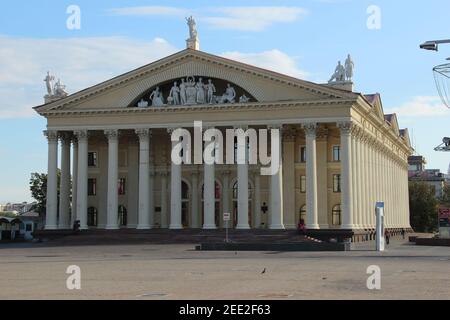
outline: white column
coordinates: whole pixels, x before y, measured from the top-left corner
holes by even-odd
[[[150,172],[150,164],[149,166],[150,154],[149,150],[150,144],[150,139],[151,133],[149,129],[139,129],[135,131],[139,138],[139,184],[138,199],[139,203],[138,210],[138,224],[137,229],[150,229],[150,204],[149,200]]]
[[[307,219],[307,223],[306,227],[309,229],[319,229],[318,220],[318,210],[317,187],[317,175],[316,152],[316,137],[317,123],[311,123],[303,126],[305,131],[306,141],[306,201]]]
[[[357,153],[356,155],[357,150],[356,146],[357,142],[357,138],[354,134],[351,137],[351,159],[352,167],[351,165],[352,191],[352,196],[351,200],[352,204],[352,220],[355,228],[359,228],[360,224],[358,218],[358,199],[357,195],[358,189],[358,175],[357,177],[358,170]]]
[[[363,188],[364,184],[363,177],[363,168],[362,170],[363,165],[362,160],[362,143],[361,136],[358,136],[358,137],[356,145],[356,152],[357,158],[356,162],[357,172],[357,205],[358,223],[359,227],[363,229],[364,228],[363,215],[363,206],[362,202],[363,198]]]
[[[59,216],[59,220],[58,229],[70,229],[70,191],[71,179],[70,174],[71,160],[70,161],[71,154],[71,138],[68,133],[60,134],[61,144],[61,172],[60,191]]]
[[[155,207],[154,192],[154,188],[155,174],[153,166],[150,166],[149,179],[149,196],[148,194],[149,200],[149,222],[150,228],[154,228],[155,226]]]
[[[283,175],[282,151],[282,125],[273,127],[273,129],[279,129],[279,137],[278,144],[280,152],[279,157],[279,169],[277,173],[270,176],[270,186],[271,190],[270,197],[270,214],[269,229],[285,229],[283,218],[283,183],[282,179]],[[271,146],[272,150],[275,146]]]
[[[44,135],[47,137],[48,143],[48,169],[47,184],[46,207],[46,219],[45,230],[54,230],[58,228],[57,222],[58,200],[57,188],[58,152],[58,135],[57,131],[44,131]]]
[[[73,164],[72,181],[73,179],[72,186],[72,195],[71,216],[71,222],[70,226],[73,227],[74,223],[77,219],[77,188],[78,182],[77,184],[78,176],[78,143],[76,139],[77,138],[73,138]]]
[[[343,216],[342,223],[342,229],[353,229],[354,227],[352,217],[353,219],[352,212],[353,212],[351,198],[352,200],[352,173],[351,169],[352,165],[351,152],[352,154],[351,145],[351,140],[352,122],[344,122],[342,123],[338,123],[338,127],[340,128],[341,132],[341,182],[342,212]]]
[[[161,217],[160,216],[161,222],[161,228],[165,228],[164,229],[168,228],[168,221],[167,202],[168,204],[167,197],[168,199],[167,190],[167,172],[162,172],[160,173],[161,177],[161,209],[160,213]]]
[[[107,137],[108,141],[108,177],[107,200],[107,222],[106,229],[113,230],[119,228],[118,223],[118,149],[119,147],[118,130],[107,130],[104,132]]]
[[[199,184],[198,179],[198,174],[197,170],[194,170],[191,175],[192,176],[192,180],[191,201],[191,228],[195,228],[196,229],[201,228],[201,222],[199,208],[199,204],[198,206],[199,201],[198,184]]]
[[[369,157],[368,161],[369,167],[368,165],[369,171],[369,214],[368,212],[369,222],[370,226],[374,228],[375,226],[375,217],[374,213],[375,201],[375,195],[374,197],[375,191],[375,182],[374,167],[374,163],[373,142],[374,144],[373,138],[371,138],[368,145],[369,151]]]
[[[87,222],[87,218],[88,196],[87,198],[88,190],[87,191],[88,183],[88,130],[81,130],[75,132],[78,142],[78,162],[77,195],[77,219],[80,223],[80,229],[84,230],[88,229]]]
[[[238,223],[236,227],[238,229],[250,229],[249,222],[249,210],[248,203],[249,199],[248,186],[249,185],[248,178],[248,164],[237,164],[238,195]]]
[[[369,185],[370,181],[369,179],[368,160],[368,144],[369,142],[367,136],[364,139],[363,150],[363,154],[364,162],[363,160],[364,172],[364,196],[363,201],[364,205],[363,218],[365,228],[368,229],[370,228],[369,217],[370,212],[369,205]]]
[[[182,187],[182,166],[173,162],[171,158],[171,196],[170,194],[171,201],[170,224],[169,229],[183,229],[182,222],[182,214],[181,209],[182,201],[181,197]],[[172,135],[173,129],[168,129],[168,133]],[[172,142],[172,148],[178,143],[176,142]]]
[[[203,229],[216,229],[217,227],[215,219],[215,164],[207,164],[205,161],[204,166],[204,174],[203,197],[203,206],[204,220]],[[207,147],[211,148],[215,147],[215,140],[205,142],[205,148]],[[214,128],[209,128],[210,130]],[[206,131],[208,128],[205,128]]]
[[[258,170],[255,174],[254,179],[255,188],[254,193],[254,228],[257,229],[261,228],[261,193],[260,174]]]

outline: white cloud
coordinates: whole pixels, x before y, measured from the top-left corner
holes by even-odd
[[[303,8],[297,7],[267,6],[263,6],[259,7],[225,7],[214,9],[215,12],[221,14],[221,16],[205,17],[200,19],[213,27],[221,29],[226,29],[246,31],[261,31],[274,24],[275,23],[286,23],[293,22],[306,15],[307,11]]]
[[[126,7],[109,9],[107,13],[120,16],[172,16],[176,17],[187,16],[193,14],[199,21],[204,22],[213,28],[220,29],[246,31],[256,32],[264,30],[272,25],[276,23],[288,23],[296,21],[308,14],[305,9],[298,7],[274,6],[244,6],[240,7],[236,6],[213,8],[190,9],[166,6],[140,6],[136,7]]]
[[[234,51],[232,52],[227,52],[222,54],[223,57],[238,61],[256,66],[273,71],[292,76],[298,78],[303,79],[307,78],[309,74],[305,71],[299,68],[295,59],[283,52],[277,49],[266,51],[259,53],[243,53]]]
[[[181,8],[164,6],[141,6],[137,7],[132,7],[114,8],[107,11],[113,15],[126,16],[144,16],[157,15],[162,16],[160,15],[169,16],[185,16],[189,14],[189,10]]]
[[[418,117],[436,117],[441,116],[450,115],[450,109],[446,108],[442,102],[439,96],[417,96],[412,98],[408,101],[398,107],[386,108],[386,113],[397,113],[401,117],[407,117],[411,118]]]
[[[64,39],[45,39],[17,38],[0,36],[0,119],[32,116],[36,113],[31,108],[42,103],[45,92],[45,86],[43,80],[48,69],[62,80],[67,86],[67,90],[72,93],[154,61],[177,51],[176,48],[163,39],[157,38],[149,42],[136,41],[120,37],[74,38]]]

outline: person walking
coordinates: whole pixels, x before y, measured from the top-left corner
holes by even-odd
[[[385,235],[386,245],[389,245],[390,241],[390,234],[388,230],[385,230]]]

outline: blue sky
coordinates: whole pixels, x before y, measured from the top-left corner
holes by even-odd
[[[440,143],[442,137],[450,135],[450,111],[444,107],[438,98],[431,69],[450,56],[450,45],[440,47],[439,53],[420,50],[417,45],[426,40],[450,38],[450,24],[448,20],[449,0],[409,1],[404,0],[376,1],[353,0],[257,1],[114,1],[55,0],[27,1],[15,0],[2,3],[0,17],[0,203],[31,200],[28,188],[30,172],[46,172],[47,146],[41,131],[45,129],[45,120],[34,114],[31,107],[42,103],[45,90],[43,79],[47,70],[51,70],[66,83],[69,92],[74,92],[172,53],[184,49],[188,31],[184,17],[193,13],[197,21],[202,51],[225,56],[316,82],[324,82],[328,80],[338,60],[342,60],[351,52],[356,65],[355,78],[356,91],[366,93],[381,92],[385,112],[397,112],[401,127],[408,127],[418,153],[426,156],[429,168],[438,168],[446,172],[450,161],[450,154],[433,152],[433,148]],[[66,12],[68,5],[77,5],[81,10],[81,30],[69,30],[65,24],[69,16]],[[367,8],[375,4],[381,11],[381,28],[375,30],[367,28]]]

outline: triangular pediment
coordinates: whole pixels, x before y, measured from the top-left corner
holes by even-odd
[[[355,98],[357,94],[320,85],[224,58],[199,51],[187,49],[94,86],[68,96],[64,98],[35,108],[38,113],[42,113],[54,111],[98,110],[119,109],[134,107],[136,101],[154,87],[191,76],[192,77],[207,79],[218,79],[237,87],[251,97],[250,102],[311,101],[333,99],[350,99]]]

